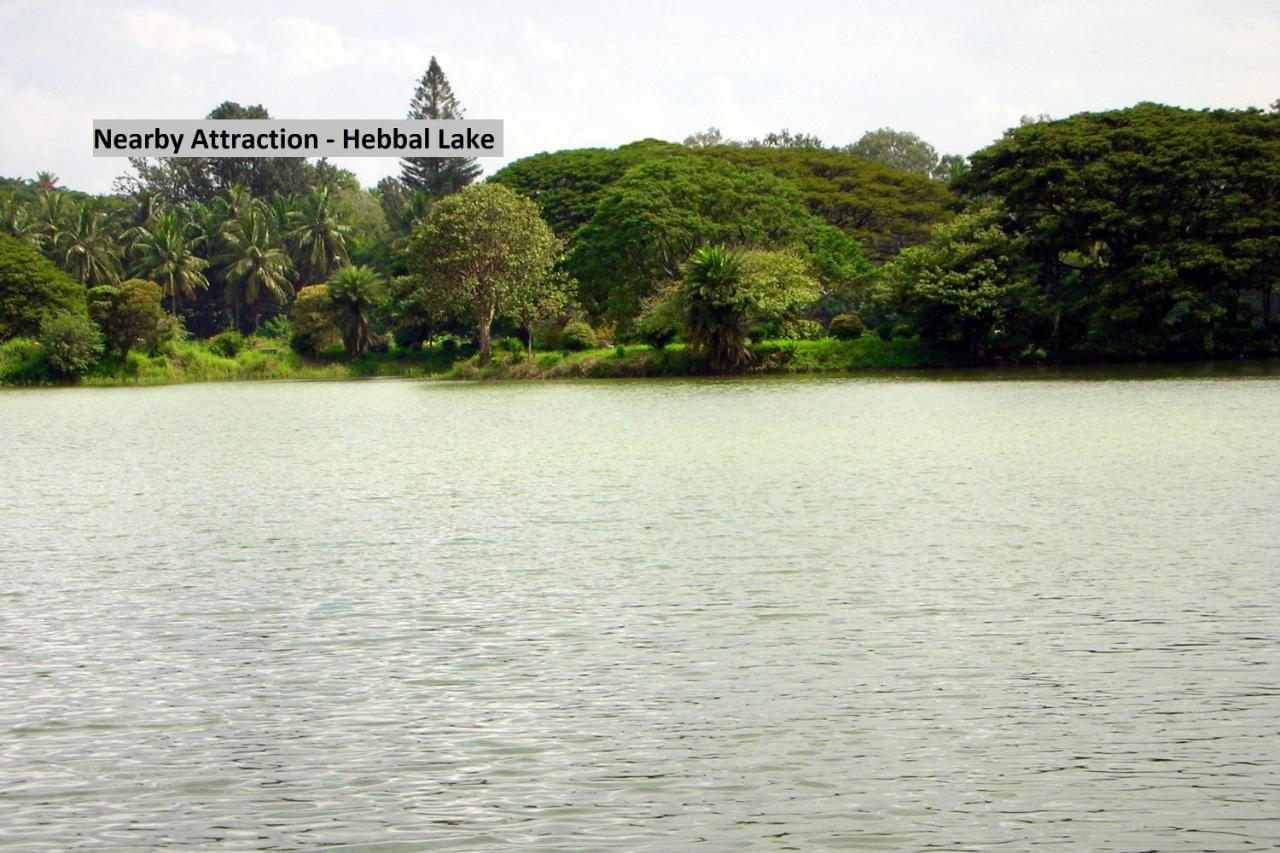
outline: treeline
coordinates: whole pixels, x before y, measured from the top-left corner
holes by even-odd
[[[941,156],[916,136],[881,128],[846,146],[828,147],[810,135],[785,131],[742,143],[723,139],[713,128],[677,144],[648,139],[618,148],[548,152],[516,161],[476,186],[477,166],[469,160],[406,160],[401,174],[365,191],[346,170],[298,159],[139,160],[114,195],[95,197],[62,189],[53,175],[0,182],[0,340],[22,359],[22,375],[68,377],[196,340],[218,352],[235,352],[249,340],[279,339],[307,358],[350,358],[375,350],[394,358],[431,350],[488,361],[498,338],[517,338],[524,353],[640,342],[657,349],[681,344],[710,371],[731,372],[752,367],[751,341],[872,337],[922,342],[940,363],[978,363],[1219,357],[1276,353],[1272,295],[1280,263],[1280,111],[1182,109],[1144,103],[1133,108],[1057,120],[1029,119],[971,157]],[[463,110],[434,59],[414,94],[410,116],[455,119]],[[225,103],[211,118],[268,118],[266,109]]]

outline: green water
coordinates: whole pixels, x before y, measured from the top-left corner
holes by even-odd
[[[33,850],[79,846],[289,848],[358,843],[401,849],[527,845],[549,849],[942,849],[1249,850],[1280,844],[1279,773],[1280,373],[1258,369],[1237,375],[1063,374],[1010,382],[975,373],[917,379],[479,384],[388,381],[0,392],[0,843]]]

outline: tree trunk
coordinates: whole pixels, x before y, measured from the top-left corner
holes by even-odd
[[[485,316],[480,322],[478,326],[479,352],[479,363],[484,366],[490,361],[491,355],[491,327],[494,317],[495,309],[490,307]]]

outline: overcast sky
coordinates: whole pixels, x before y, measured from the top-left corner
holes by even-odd
[[[617,145],[647,136],[677,141],[712,124],[733,137],[749,137],[785,127],[818,135],[829,145],[854,141],[866,130],[887,126],[916,132],[943,152],[970,153],[996,138],[1024,114],[1064,115],[1149,100],[1197,108],[1264,106],[1280,97],[1280,4],[1277,0],[1038,2],[795,2],[468,2],[210,2],[182,4],[0,0],[0,175],[29,177],[48,168],[72,188],[106,192],[128,162],[90,157],[93,118],[199,118],[223,100],[264,104],[275,118],[401,118],[430,55],[436,55],[471,118],[504,118],[507,160],[544,150]],[[368,185],[399,170],[395,159],[339,159]],[[504,161],[486,160],[490,172]]]

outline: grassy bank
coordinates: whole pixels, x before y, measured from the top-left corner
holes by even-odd
[[[531,361],[517,354],[497,354],[489,365],[481,367],[474,358],[459,362],[446,374],[446,378],[471,379],[519,379],[673,377],[707,375],[706,362],[692,355],[683,345],[675,344],[659,350],[643,345],[623,346],[572,353],[556,352],[536,353]],[[917,338],[887,342],[871,334],[855,340],[768,341],[751,345],[752,361],[747,374],[771,374],[839,372],[930,367],[943,365]]]

